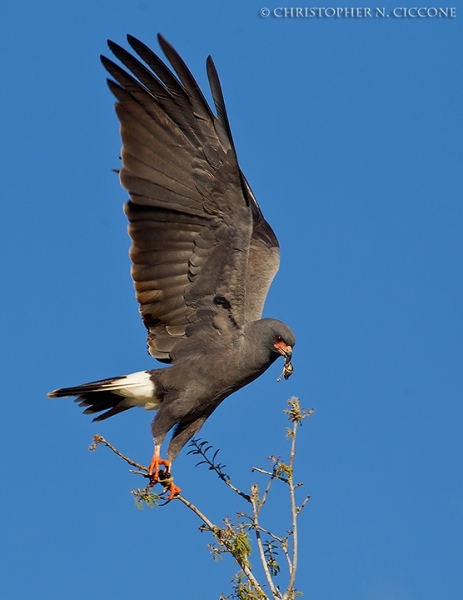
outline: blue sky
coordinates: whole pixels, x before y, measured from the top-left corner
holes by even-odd
[[[2,410],[1,595],[7,600],[160,597],[167,592],[158,582],[167,577],[169,598],[211,599],[229,591],[228,583],[236,569],[230,559],[214,564],[194,516],[178,503],[153,511],[136,511],[129,491],[140,484],[121,462],[102,449],[93,455],[86,450],[94,433],[101,433],[135,459],[146,463],[151,455],[150,414],[134,410],[95,426],[70,400],[47,400],[48,390],[152,367],[129,276],[128,239],[122,205],[127,197],[111,169],[119,167],[119,128],[99,58],[109,38],[123,45],[128,32],[157,49],[156,32],[161,32],[179,51],[206,92],[205,57],[212,54],[221,78],[240,164],[282,246],[282,264],[267,301],[265,315],[285,320],[297,333],[293,378],[277,385],[280,364],[224,403],[200,433],[219,449],[234,481],[245,489],[256,477],[249,468],[266,465],[266,456],[286,452],[284,410],[286,399],[295,394],[316,413],[301,431],[297,474],[313,497],[301,518],[300,574],[297,584],[308,599],[405,600],[461,599],[463,591],[462,364],[462,197],[462,17],[457,8],[457,18],[261,18],[258,10],[281,6],[267,2],[117,2],[18,2],[3,7],[1,23],[2,189]],[[175,464],[175,478],[186,496],[216,521],[246,508],[184,452]],[[277,491],[268,519],[284,533],[287,498]]]

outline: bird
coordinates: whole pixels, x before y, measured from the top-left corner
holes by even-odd
[[[116,100],[115,109],[119,119],[122,144],[120,182],[130,196],[123,209],[129,221],[131,272],[142,320],[147,330],[148,353],[166,366],[52,391],[47,396],[54,398],[74,396],[85,414],[98,415],[92,420],[101,421],[137,406],[156,411],[151,427],[154,443],[154,451],[148,471],[151,484],[161,483],[172,500],[182,491],[173,481],[170,467],[182,448],[199,430],[223,400],[261,375],[280,357],[284,357],[283,374],[286,380],[293,371],[291,357],[296,340],[293,332],[283,321],[261,317],[266,297],[279,266],[280,254],[277,237],[264,217],[250,186],[239,166],[217,70],[211,57],[206,62],[208,80],[215,109],[214,113],[184,61],[168,41],[158,33],[158,41],[170,67],[150,48],[131,35],[126,36],[132,53],[108,39],[108,47],[122,66],[102,55],[100,60],[110,76],[106,81]],[[166,459],[161,458],[161,444],[173,428]]]

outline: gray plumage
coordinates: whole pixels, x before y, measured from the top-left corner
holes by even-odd
[[[295,338],[293,332],[281,321],[260,318],[267,293],[279,266],[279,247],[275,234],[264,218],[248,183],[239,168],[218,76],[212,58],[207,59],[207,71],[217,115],[213,114],[197,84],[181,58],[165,39],[158,35],[159,42],[176,75],[147,46],[128,35],[129,44],[145,64],[112,41],[107,44],[127,70],[105,57],[100,58],[112,77],[107,84],[117,100],[116,111],[121,124],[122,152],[121,185],[129,191],[130,199],[124,209],[130,224],[132,275],[142,318],[148,332],[148,350],[153,357],[172,366],[51,392],[50,397],[75,396],[87,414],[107,411],[95,418],[100,420],[138,405],[158,410],[152,427],[155,444],[161,444],[169,430],[176,426],[168,451],[168,460],[173,460],[183,446],[198,430],[223,399],[259,376],[282,354],[288,364]]]

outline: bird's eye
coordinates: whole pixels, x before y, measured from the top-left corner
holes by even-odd
[[[275,342],[278,343],[282,342],[283,340],[280,336],[276,335],[275,338]]]

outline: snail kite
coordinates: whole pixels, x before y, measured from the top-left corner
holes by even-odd
[[[51,398],[74,396],[86,414],[101,413],[94,420],[102,420],[136,406],[157,411],[152,426],[155,448],[149,471],[153,484],[160,480],[173,498],[180,490],[173,483],[169,467],[181,449],[225,398],[257,378],[281,355],[285,360],[283,375],[287,378],[292,373],[291,354],[296,339],[290,328],[280,321],[261,317],[266,295],[279,266],[279,245],[273,230],[266,221],[245,177],[239,168],[218,76],[211,56],[207,60],[207,73],[216,110],[214,114],[184,62],[170,44],[159,34],[159,43],[173,70],[145,45],[130,35],[127,40],[139,59],[111,41],[109,47],[125,69],[102,55],[102,63],[111,76],[107,84],[117,100],[115,107],[121,126],[122,147],[120,181],[131,197],[124,209],[130,223],[132,275],[142,318],[148,332],[148,350],[152,357],[171,366],[108,379],[51,392]],[[160,457],[160,447],[166,435],[174,427],[166,461]]]

